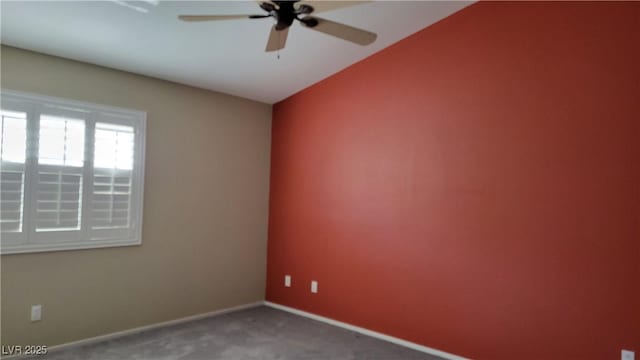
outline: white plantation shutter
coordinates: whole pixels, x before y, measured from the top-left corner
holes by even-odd
[[[99,168],[133,170],[134,136],[134,127],[97,122],[95,128],[94,167]]]
[[[26,157],[26,134],[27,128],[26,113],[22,112],[8,111],[2,110],[0,113],[1,119],[0,121],[2,132],[0,151],[0,157],[2,161],[11,163],[24,164]]]
[[[36,194],[35,228],[36,232],[51,231],[79,231],[81,227],[82,192],[84,157],[85,129],[85,123],[83,119],[78,119],[41,115],[39,125],[39,148],[35,190]]]
[[[144,157],[144,141],[146,114],[141,112],[2,90],[2,140],[0,152],[2,158],[1,195],[2,228],[1,249],[3,254],[131,245],[141,244],[141,230]]]
[[[0,114],[0,158],[1,162],[0,169],[0,229],[2,238],[13,238],[22,233],[23,222],[25,173],[27,117],[25,112],[3,111]]]
[[[24,191],[24,166],[3,163],[1,173],[0,196],[2,204],[0,219],[0,224],[2,233],[17,233],[22,232],[23,205]]]
[[[91,229],[111,229],[126,228],[129,226],[131,201],[131,170],[105,169],[96,168],[94,174],[94,182],[92,200]]]
[[[73,169],[45,168],[38,172],[37,190],[36,227],[37,232],[49,231],[80,230],[80,218],[82,203],[81,195],[82,191],[82,174],[73,173]]]
[[[45,115],[40,115],[39,128],[39,148],[38,163],[48,165],[57,165],[71,167],[82,167],[84,163],[85,120],[65,117]]]
[[[93,189],[91,197],[92,208],[90,218],[92,237],[96,238],[114,236],[125,236],[132,226],[136,216],[132,210],[135,206],[134,201],[134,171],[135,129],[131,126],[97,122],[95,128]]]

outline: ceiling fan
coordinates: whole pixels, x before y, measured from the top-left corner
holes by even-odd
[[[183,21],[193,22],[223,20],[244,19],[251,19],[274,18],[276,23],[272,28],[269,36],[266,48],[267,52],[279,50],[285,47],[289,28],[296,20],[306,27],[335,37],[361,45],[367,45],[373,43],[377,37],[375,33],[325,19],[310,15],[316,10],[312,5],[307,2],[300,3],[300,0],[274,0],[272,1],[264,1],[259,3],[260,8],[268,13],[266,14],[254,15],[180,15],[178,18]],[[345,6],[344,2],[336,2],[336,5],[327,7],[328,9]],[[332,3],[328,1],[315,2],[321,9],[324,4]]]

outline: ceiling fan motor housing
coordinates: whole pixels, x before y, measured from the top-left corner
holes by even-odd
[[[291,26],[296,16],[294,6],[294,1],[274,1],[278,5],[278,9],[276,12],[276,18],[277,22],[276,26],[276,30],[283,30]]]
[[[274,0],[273,3],[264,2],[260,5],[264,10],[270,12],[271,15],[277,19],[276,30],[280,31],[289,28],[297,18],[307,26],[312,27],[317,25],[317,21],[310,21],[299,18],[298,15],[306,15],[310,14],[315,10],[312,6],[305,4],[300,5],[297,8],[293,5],[300,0],[290,1]]]

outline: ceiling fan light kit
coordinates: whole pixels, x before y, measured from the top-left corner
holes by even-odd
[[[269,52],[280,50],[285,47],[288,31],[292,24],[297,20],[305,27],[314,30],[360,45],[367,45],[373,43],[377,37],[375,33],[325,19],[309,15],[316,11],[313,5],[308,2],[302,3],[298,0],[291,1],[276,0],[260,2],[259,7],[269,14],[251,15],[180,15],[178,18],[183,21],[192,22],[224,20],[245,19],[261,19],[270,17],[275,19],[276,23],[272,28],[267,43],[265,51]]]

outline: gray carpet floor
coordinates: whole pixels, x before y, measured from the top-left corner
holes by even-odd
[[[233,360],[314,360],[318,359],[337,360],[349,359],[388,360],[402,359],[413,360],[443,360],[438,357],[432,356],[330,325],[267,307],[259,307],[154,330],[99,343],[52,352],[36,359],[67,360],[212,360],[216,359]]]

